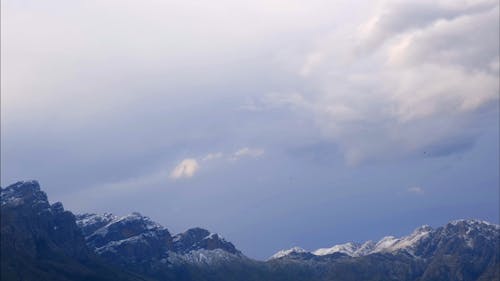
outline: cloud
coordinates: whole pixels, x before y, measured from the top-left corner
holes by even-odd
[[[377,46],[392,39],[399,34],[407,32],[418,31],[424,29],[433,24],[440,21],[450,21],[465,16],[473,16],[480,13],[494,9],[499,3],[494,0],[453,1],[445,0],[396,1],[393,0],[389,1],[385,1],[368,21],[359,28],[359,36],[364,40],[363,44],[366,49],[376,49]]]
[[[209,161],[222,158],[224,155],[224,154],[220,152],[215,152],[217,153],[210,153],[208,154],[204,157],[203,157],[202,161]]]
[[[416,187],[411,187],[406,190],[410,193],[417,194],[423,194],[424,192],[424,191],[421,187],[415,186]]]
[[[347,164],[355,165],[368,160],[379,159],[392,159],[416,154],[428,147],[449,143],[449,147],[443,147],[447,155],[464,151],[460,143],[469,142],[480,134],[480,115],[489,110],[498,110],[499,88],[498,80],[499,70],[499,5],[498,1],[483,0],[469,1],[385,1],[373,15],[356,29],[342,33],[335,30],[323,33],[315,44],[302,52],[302,65],[292,67],[302,83],[293,90],[275,91],[264,99],[270,108],[282,107],[309,117],[319,130],[322,137],[337,144],[342,151]]]
[[[182,160],[173,170],[170,175],[171,178],[174,179],[187,178],[191,178],[198,171],[200,167],[197,160],[192,158],[189,158]]]
[[[251,148],[245,147],[238,150],[232,155],[231,160],[237,160],[244,157],[249,157],[256,158],[261,156],[264,154],[264,150],[256,148]]]
[[[195,158],[187,158],[183,160],[172,170],[170,174],[170,178],[173,179],[189,178],[193,177],[200,168],[200,161],[202,161],[206,164],[214,160],[224,158],[225,153],[219,152],[213,152],[209,153],[203,157]],[[227,159],[228,160],[234,161],[244,157],[249,157],[256,158],[262,156],[265,150],[245,147],[238,150],[234,153],[230,155]]]

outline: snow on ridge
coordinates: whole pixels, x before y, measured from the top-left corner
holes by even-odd
[[[133,213],[127,215],[119,218],[109,223],[108,225],[113,223],[126,222],[134,221],[138,220],[144,222],[147,230],[161,229],[165,228],[164,227],[150,218],[146,216],[144,216],[137,212],[133,212]]]
[[[313,255],[322,256],[338,253],[346,254],[352,257],[356,257],[363,256],[375,253],[392,253],[403,250],[413,255],[416,247],[420,241],[429,237],[432,232],[437,231],[428,225],[423,225],[416,229],[409,235],[398,238],[393,236],[388,236],[384,237],[377,242],[368,241],[362,244],[350,242],[335,245],[329,248],[321,248],[311,252]],[[445,230],[449,225],[454,226],[463,224],[467,227],[467,231],[460,237],[471,247],[474,245],[471,237],[468,236],[475,230],[484,229],[485,225],[489,229],[486,235],[500,229],[500,225],[481,220],[471,219],[458,219],[450,222],[444,226]],[[301,251],[297,251],[298,247],[287,250],[282,250],[273,255],[270,259],[277,259],[291,254],[295,252],[301,252]],[[307,252],[303,248],[302,252]]]
[[[491,226],[497,229],[500,229],[500,225],[486,221],[477,219],[456,219],[458,220],[454,220],[448,223],[448,225],[453,225],[455,226],[461,224],[465,224],[469,226],[473,226],[484,225]]]
[[[356,243],[350,242],[347,243],[335,245],[333,247],[327,248],[321,248],[316,250],[311,253],[318,256],[320,256],[327,255],[339,252],[339,253],[343,253],[352,256],[357,256],[356,252],[359,248],[361,246]]]
[[[203,240],[212,239],[217,239],[224,242],[228,242],[223,236],[218,233],[214,233],[210,232],[210,234],[203,238]]]
[[[321,248],[311,252],[313,255],[322,256],[338,253],[346,254],[352,257],[356,257],[368,255],[373,253],[386,252],[395,252],[401,250],[405,250],[412,254],[415,246],[420,240],[428,236],[432,230],[431,226],[424,225],[415,230],[410,235],[399,238],[392,236],[388,236],[384,237],[377,242],[367,241],[361,244],[360,243],[350,242],[335,245],[329,248]],[[297,252],[308,252],[298,247],[293,248],[288,250],[281,250],[269,258],[272,259],[277,259],[291,254]]]
[[[298,247],[296,246],[286,250],[281,250],[276,253],[269,258],[269,260],[276,259],[287,256],[293,253],[308,253],[308,251],[300,247]]]
[[[143,233],[127,238],[121,240],[111,241],[104,245],[100,247],[96,247],[95,250],[96,253],[100,254],[104,252],[110,251],[111,252],[116,252],[115,248],[125,244],[140,243],[138,242],[144,243],[148,243],[146,239],[146,238],[150,237],[154,237],[156,234],[153,232],[146,232],[148,233]]]
[[[45,192],[40,190],[40,186],[37,180],[29,180],[27,181],[19,181],[4,188],[1,188],[0,192],[0,196],[1,206],[7,206],[16,207],[24,204],[29,203],[33,206],[37,206],[38,208],[42,208],[50,211],[50,205],[47,196]]]
[[[104,236],[108,233],[108,229],[111,225],[116,224],[125,223],[135,221],[140,221],[144,223],[146,230],[151,230],[164,229],[164,227],[150,219],[149,217],[143,216],[140,213],[134,212],[124,216],[119,217],[110,213],[98,214],[87,214],[79,215],[81,218],[77,222],[81,228],[82,227],[91,224],[102,222],[104,222],[104,225],[95,230],[93,234]]]
[[[406,250],[412,254],[415,245],[422,239],[428,236],[432,230],[427,224],[418,228],[410,235],[399,238],[392,236],[388,236],[384,237],[377,242],[368,241],[360,245],[352,242],[338,245],[328,248],[318,249],[312,253],[316,255],[326,255],[338,252],[347,254],[352,257],[363,256],[374,253],[383,252],[395,252],[399,250]]]
[[[84,213],[86,214],[76,215],[77,219],[76,221],[79,227],[84,227],[90,225],[91,225],[102,222],[108,221],[107,225],[110,221],[116,220],[118,217],[110,213],[99,214],[89,213]]]
[[[171,251],[168,252],[168,261],[173,264],[184,264],[182,263],[201,265],[210,265],[233,261],[233,260],[238,259],[245,258],[240,254],[236,254],[230,253],[221,249],[215,249],[211,250],[203,249],[199,249],[197,250],[193,250],[182,254]]]

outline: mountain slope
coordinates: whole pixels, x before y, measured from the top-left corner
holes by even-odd
[[[175,280],[185,278],[194,274],[204,275],[203,272],[210,268],[218,268],[222,272],[229,266],[244,265],[251,262],[235,246],[217,234],[201,228],[193,228],[174,236],[164,227],[139,213],[134,213],[121,217],[107,213],[102,215],[94,214],[82,214],[76,216],[76,222],[84,234],[87,245],[98,255],[109,263],[146,275],[159,278],[169,277]]]
[[[388,236],[377,242],[368,241],[364,243],[348,243],[320,249],[311,252],[295,247],[289,250],[283,250],[272,256],[269,262],[277,265],[294,263],[308,266],[324,272],[323,278],[335,280],[368,280],[499,280],[500,256],[499,246],[500,238],[500,226],[477,220],[457,220],[435,229],[425,226],[418,228],[410,235],[399,238]]]
[[[115,269],[104,263],[87,248],[80,230],[75,223],[75,218],[71,212],[65,211],[61,203],[49,204],[46,194],[41,190],[37,181],[28,181],[26,182],[18,182],[1,190],[1,280],[116,280],[117,276],[121,280],[144,280],[144,279],[124,271]]]

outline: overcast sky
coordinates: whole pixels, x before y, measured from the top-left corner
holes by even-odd
[[[171,1],[88,0],[68,1],[5,0],[1,8],[1,183],[3,187],[21,179],[38,179],[52,202],[63,201],[66,208],[75,212],[112,212],[122,216],[136,210],[168,227],[173,234],[198,225],[223,235],[251,258],[266,258],[278,250],[298,245],[310,250],[350,241],[376,240],[386,235],[405,235],[423,223],[437,226],[457,218],[475,218],[499,222],[499,6],[498,0],[427,0],[383,1],[361,0]]]

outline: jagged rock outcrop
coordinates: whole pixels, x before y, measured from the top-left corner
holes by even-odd
[[[64,210],[62,203],[49,204],[48,198],[36,181],[21,181],[0,190],[1,200],[1,280],[115,280],[117,276],[123,280],[143,280],[133,274],[129,274],[111,267],[104,263],[86,246],[85,241],[80,229],[76,226],[74,214]]]
[[[99,255],[113,263],[121,265],[142,268],[150,268],[159,267],[163,264],[190,263],[194,264],[218,262],[230,259],[245,258],[240,251],[236,249],[234,245],[217,234],[201,228],[193,228],[172,237],[169,231],[164,227],[139,213],[135,213],[122,217],[120,217],[107,213],[102,215],[92,214],[76,215],[77,224],[85,235],[87,244],[91,248]]]

